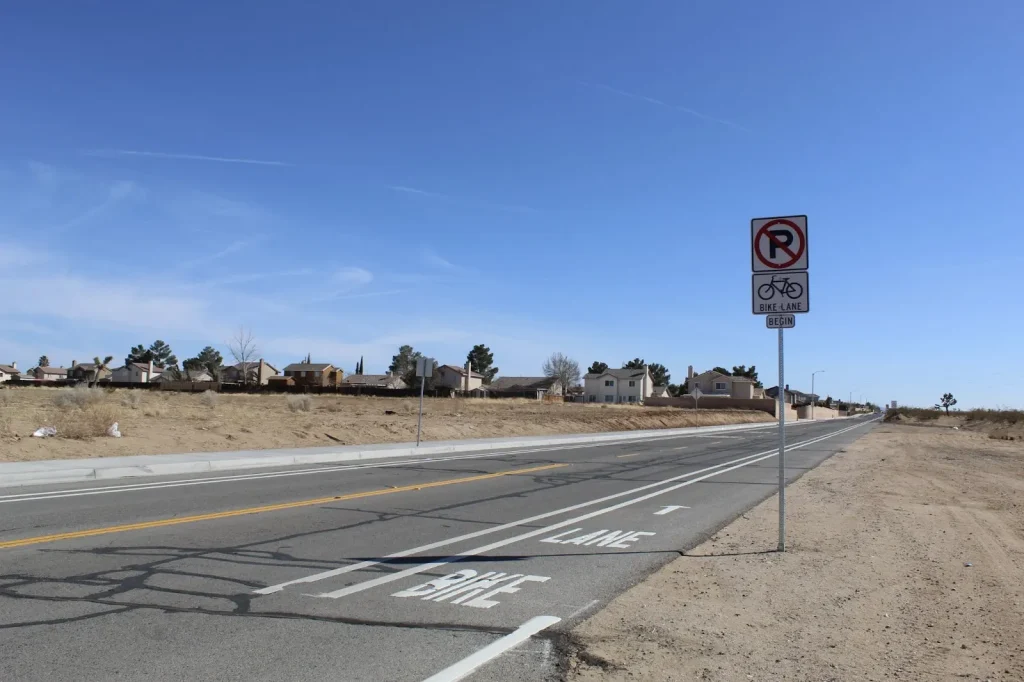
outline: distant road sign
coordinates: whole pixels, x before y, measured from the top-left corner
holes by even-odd
[[[765,317],[766,323],[766,327],[770,329],[783,329],[795,327],[795,315],[791,314],[785,314],[781,315],[768,315]]]
[[[781,273],[752,274],[752,310],[754,314],[768,315],[777,314],[800,314],[809,312],[809,281],[807,272],[781,272]]]
[[[808,246],[807,215],[782,217],[751,219],[752,254],[752,272],[775,272],[789,270],[808,270]]]

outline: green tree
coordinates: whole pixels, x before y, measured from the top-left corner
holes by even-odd
[[[648,367],[654,385],[658,386],[665,385],[670,385],[671,375],[667,368],[663,365],[656,363],[651,363]]]
[[[38,363],[38,367],[50,367],[50,362],[47,356],[44,355],[39,358]]]
[[[831,396],[827,396],[824,402],[824,407],[828,408],[832,408],[833,399]]]
[[[588,374],[601,374],[605,372],[608,368],[608,364],[598,361],[594,361],[587,371]]]
[[[411,345],[401,345],[397,354],[393,356],[389,370],[393,375],[401,376],[405,376],[415,372],[416,360],[422,355],[415,351]]]
[[[760,381],[759,382],[756,366],[751,365],[749,369],[744,365],[742,365],[733,367],[732,376],[743,377],[751,379],[754,383],[755,387],[760,388],[764,387]]]
[[[365,374],[364,373],[364,359],[362,355],[358,364],[356,374],[361,375]]]
[[[163,341],[158,339],[147,349],[141,344],[133,346],[128,356],[125,361],[126,365],[134,362],[143,363],[147,363],[152,360],[155,366],[165,368],[178,365],[178,361],[168,344]]]
[[[722,367],[715,367],[711,370],[718,372],[727,376],[731,376],[731,372]]]
[[[92,372],[92,379],[90,386],[95,387],[100,379],[102,373],[106,371],[109,367],[109,365],[113,360],[113,356],[107,356],[101,361],[98,356],[94,358],[94,366]]]
[[[646,364],[644,360],[640,358],[633,358],[635,359],[623,363],[622,368],[627,369],[642,369]]]
[[[196,357],[185,360],[182,364],[183,369],[189,374],[197,374],[205,370],[214,380],[219,380],[223,364],[223,358],[220,352],[212,347],[208,346],[201,350]]]
[[[483,344],[476,344],[467,355],[467,360],[470,364],[472,370],[477,372],[483,375],[483,384],[490,384],[498,373],[500,368],[493,366],[494,359],[493,354],[487,346]]]
[[[942,397],[939,403],[935,407],[938,409],[944,409],[946,414],[948,415],[951,407],[956,405],[957,401],[952,394],[947,392]]]

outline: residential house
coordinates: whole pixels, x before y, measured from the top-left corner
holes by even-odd
[[[655,385],[652,390],[651,397],[666,398],[671,397],[667,385]]]
[[[109,368],[101,370],[98,377],[94,377],[96,366],[94,363],[78,363],[72,359],[72,366],[67,372],[67,378],[74,381],[81,382],[91,382],[95,380],[102,381],[108,380],[113,372]]]
[[[653,393],[653,383],[649,370],[646,366],[638,369],[609,369],[601,373],[589,374],[584,375],[584,392],[586,403],[641,403]]]
[[[483,384],[483,375],[470,369],[468,362],[465,368],[453,365],[440,365],[434,371],[434,382],[436,386],[442,386],[465,392],[469,392],[481,388]]]
[[[36,367],[27,372],[30,378],[40,382],[49,382],[66,380],[68,376],[68,369],[61,367],[48,367]]]
[[[17,368],[17,362],[13,362],[9,365],[0,364],[0,383],[12,380],[17,380],[21,378],[21,372]]]
[[[803,392],[791,389],[787,384],[784,389],[784,402],[796,406],[805,405],[809,405],[819,399],[817,395]],[[764,390],[766,397],[776,400],[778,399],[779,391],[778,386],[774,386]]]
[[[564,393],[561,381],[556,378],[548,377],[499,377],[488,386],[484,387],[488,392],[497,393],[507,393],[524,394],[528,397],[540,399],[546,396],[560,396]]]
[[[407,389],[408,385],[400,376],[390,373],[383,374],[353,374],[345,377],[342,383],[343,386],[350,386],[369,387],[396,390]]]
[[[162,383],[178,381],[193,382],[211,382],[216,381],[205,368],[190,371],[182,370],[179,372],[168,370],[158,374],[151,378],[149,382],[156,383]]]
[[[294,363],[284,367],[284,376],[292,378],[295,385],[324,386],[336,386],[343,382],[343,370],[336,368],[331,363]]]
[[[163,368],[154,365],[152,361],[144,363],[138,362],[127,363],[125,366],[116,368],[111,371],[111,381],[118,383],[131,383],[135,384],[144,383],[148,383],[154,380],[163,373]]]
[[[714,370],[710,370],[699,374],[693,374],[692,365],[688,370],[687,393],[692,394],[699,386],[702,397],[724,397],[744,399],[749,399],[763,397],[763,390],[756,387],[756,382],[746,377],[731,376]]]
[[[278,369],[261,359],[257,362],[238,363],[221,369],[221,381],[228,383],[244,383],[243,378],[248,372],[248,383],[259,385],[266,385],[272,377],[278,376]]]

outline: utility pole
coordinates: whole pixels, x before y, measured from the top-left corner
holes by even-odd
[[[811,419],[814,420],[815,405],[817,401],[817,397],[815,393],[814,387],[815,375],[818,373],[822,373],[826,370],[818,370],[813,372],[812,373],[812,383],[811,387],[812,399]]]

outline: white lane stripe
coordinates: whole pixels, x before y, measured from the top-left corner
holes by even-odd
[[[255,590],[256,594],[269,594],[277,592],[291,585],[314,582],[339,575],[368,568],[382,563],[387,559],[400,558],[420,553],[458,542],[502,531],[539,520],[566,513],[621,497],[633,494],[748,459],[759,456],[760,453],[736,459],[646,485],[592,500],[489,528],[387,555],[380,561],[364,561]]]
[[[513,632],[499,639],[442,671],[428,678],[423,682],[455,682],[462,680],[482,666],[506,652],[524,642],[537,633],[561,621],[559,617],[549,616],[538,616],[531,619],[522,625]]]
[[[633,443],[638,445],[676,439],[703,437],[698,435],[680,434],[682,435],[625,437],[621,439],[597,442],[579,443],[542,448],[514,449],[499,451],[487,451],[453,456],[408,459],[395,462],[372,462],[270,472],[250,473],[200,478],[138,483],[88,488],[71,488],[51,491],[0,495],[0,504],[9,502],[32,501],[70,497],[199,485],[253,480],[334,472],[339,471],[402,466],[409,464],[452,461],[466,459],[482,459],[533,453],[612,446]],[[759,425],[741,431],[757,432],[769,425]],[[752,433],[754,437],[761,433]],[[795,425],[787,424],[787,428]]]
[[[541,528],[447,557],[443,560],[427,563],[401,571],[362,582],[331,592],[307,596],[337,599],[443,566],[466,557],[475,556],[518,542],[627,507],[710,478],[777,456],[777,449],[745,458],[747,461],[724,468],[729,462],[708,469],[718,469],[698,477],[628,500]],[[799,449],[834,437],[870,422],[863,422],[853,426],[791,446],[787,450]],[[681,476],[653,485],[659,485],[671,480],[678,480]],[[353,571],[357,565],[346,568]],[[453,540],[440,543],[447,544]]]
[[[199,479],[181,479],[172,481],[139,483],[93,488],[68,489],[38,493],[24,493],[0,496],[0,504],[12,502],[45,500],[81,496],[189,486],[216,483],[244,481],[352,470],[393,467],[424,463],[442,462],[466,459],[480,459],[546,452],[631,443],[635,441],[610,441],[599,444],[589,443],[523,450],[486,452],[452,456],[409,459],[393,462],[376,462],[357,464],[319,467],[306,469],[275,472],[252,473]],[[676,436],[647,440],[667,440]]]

